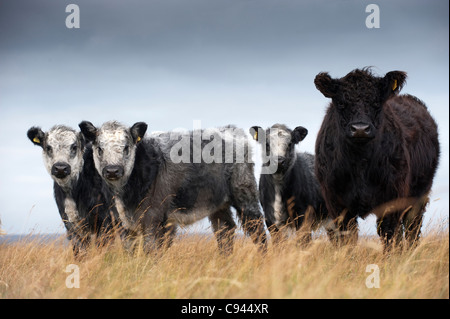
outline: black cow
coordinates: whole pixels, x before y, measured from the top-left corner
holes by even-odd
[[[309,131],[300,125],[293,130],[281,124],[276,124],[266,130],[258,126],[250,127],[250,133],[262,146],[263,165],[259,183],[260,199],[264,211],[266,224],[273,238],[277,241],[279,230],[288,227],[293,228],[298,231],[302,228],[300,239],[311,241],[311,230],[317,227],[327,220],[328,215],[325,203],[322,197],[319,184],[315,176],[314,167],[314,155],[307,153],[297,153],[294,146],[304,139]]]
[[[228,252],[232,250],[235,225],[229,207],[235,208],[247,234],[264,249],[266,243],[264,226],[259,206],[255,179],[253,172],[254,164],[247,161],[249,153],[246,137],[242,130],[231,127],[216,130],[179,133],[163,133],[143,139],[148,126],[141,121],[129,128],[115,121],[106,122],[98,130],[91,122],[83,121],[80,125],[81,131],[87,139],[93,142],[95,166],[115,195],[115,203],[124,226],[132,236],[144,235],[144,250],[150,251],[160,247],[164,243],[170,245],[178,224],[183,225],[190,224],[205,217],[209,217],[217,237],[219,247],[222,252]],[[238,145],[243,146],[237,154]],[[214,136],[212,142],[209,136]]]
[[[86,145],[85,140],[81,134],[70,128],[62,125],[56,125],[45,134],[39,127],[31,127],[27,133],[28,138],[36,145],[42,147],[45,167],[54,181],[54,195],[59,212],[67,231],[68,239],[72,242],[74,255],[78,256],[85,251],[91,241],[92,235],[98,244],[104,244],[114,234],[113,230],[120,228],[120,223],[112,208],[112,194],[105,185],[101,177],[95,169],[91,145]]]
[[[400,242],[404,233],[409,245],[419,238],[422,219],[427,203],[433,180],[438,164],[440,149],[438,138],[437,126],[423,102],[411,95],[398,95],[406,80],[406,72],[392,71],[381,77],[374,76],[370,69],[356,69],[340,79],[333,79],[326,73],[319,73],[314,81],[317,88],[324,96],[332,99],[328,108],[316,141],[316,172],[330,214],[340,222],[340,239],[349,233],[351,238],[357,238],[357,217],[365,217],[370,213],[376,213],[378,234],[384,239],[386,249],[393,242]]]

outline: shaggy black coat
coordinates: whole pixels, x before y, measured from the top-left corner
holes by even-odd
[[[339,217],[341,236],[348,230],[357,230],[356,217],[364,217],[374,212],[378,218],[378,232],[387,245],[394,239],[400,240],[403,230],[410,243],[419,237],[422,218],[437,167],[440,153],[437,126],[423,102],[411,95],[397,95],[405,82],[406,73],[398,71],[389,72],[382,78],[374,76],[368,69],[352,71],[342,79],[333,79],[326,73],[319,73],[315,79],[316,87],[327,97],[332,98],[316,140],[316,172],[329,213],[335,218]]]

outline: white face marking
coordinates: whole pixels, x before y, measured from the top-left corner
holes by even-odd
[[[102,152],[102,156],[108,163],[108,165],[118,165],[122,164],[124,155],[124,149],[128,141],[127,136],[125,131],[121,130],[113,131],[108,130],[104,131],[100,131],[97,140],[97,145],[101,148]],[[99,150],[97,147],[97,154]]]
[[[288,132],[284,130],[276,128],[272,128],[271,127],[269,136],[270,146],[270,156],[275,157],[285,157],[287,152],[287,149],[291,141],[291,134]]]
[[[78,224],[79,220],[79,216],[78,211],[76,207],[76,204],[72,198],[66,198],[64,202],[65,212],[68,218],[69,222],[76,224]]]
[[[130,133],[129,129],[115,122],[107,122],[99,129],[95,145],[93,148],[94,160],[95,166],[100,175],[103,176],[103,170],[105,167],[113,165],[122,167],[124,170],[124,175],[118,181],[108,181],[113,185],[120,186],[126,183],[133,169],[134,165],[136,146]]]
[[[69,128],[62,126],[53,127],[47,134],[43,148],[43,158],[46,169],[58,185],[62,187],[70,187],[71,182],[77,179],[83,167],[84,162],[81,143],[76,132]],[[52,167],[57,163],[63,163],[70,166],[70,174],[64,178],[56,178],[52,173]]]

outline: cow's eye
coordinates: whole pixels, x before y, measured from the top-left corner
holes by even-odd
[[[52,147],[48,145],[46,147],[46,152],[49,154],[53,153],[52,152]]]
[[[103,151],[101,147],[97,147],[97,151],[99,156],[102,156],[103,155]]]
[[[129,147],[127,144],[124,148],[124,155],[126,155],[126,157],[129,153]]]
[[[77,151],[77,144],[75,143],[71,145],[71,153],[75,154]]]

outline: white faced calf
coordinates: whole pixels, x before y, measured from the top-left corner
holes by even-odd
[[[250,132],[254,139],[260,143],[263,149],[263,168],[259,183],[260,199],[265,215],[266,224],[272,236],[279,238],[278,233],[280,229],[295,228],[298,232],[301,228],[305,231],[300,232],[300,239],[311,240],[311,228],[317,227],[327,216],[327,212],[314,171],[314,156],[307,153],[297,153],[294,146],[304,139],[307,134],[307,130],[300,126],[292,130],[282,124],[276,124],[266,130],[258,126],[251,127]],[[264,171],[264,167],[275,167],[270,171]]]
[[[118,190],[128,181],[134,166],[136,151],[136,146],[141,140],[145,133],[147,128],[147,124],[142,122],[136,123],[130,129],[114,121],[105,123],[98,131],[90,122],[84,122],[80,123],[80,127],[86,137],[94,142],[93,150],[95,167],[112,189]]]
[[[95,169],[92,156],[92,150],[89,146],[85,145],[84,138],[81,134],[66,126],[59,125],[52,128],[46,134],[38,127],[31,127],[27,133],[29,139],[36,145],[42,147],[44,164],[48,172],[54,181],[54,196],[62,219],[68,232],[68,237],[72,242],[74,252],[77,256],[81,249],[86,249],[93,234],[99,244],[103,244],[111,230],[117,225],[114,221],[119,219],[111,216],[114,212],[111,208],[112,194],[103,186],[103,182]]]
[[[304,139],[308,132],[304,127],[299,126],[292,130],[281,124],[274,124],[270,129],[265,130],[258,126],[251,127],[250,132],[254,139],[260,143],[263,149],[263,166],[269,169],[263,172],[271,174],[276,173],[281,174],[287,172],[290,167],[295,163],[296,158],[295,145]]]
[[[80,128],[86,139],[93,142],[95,166],[115,194],[115,202],[122,222],[131,235],[143,235],[146,250],[160,247],[165,239],[168,245],[174,236],[177,225],[186,225],[197,221],[205,217],[209,218],[216,233],[219,246],[223,251],[230,251],[232,247],[232,235],[236,229],[231,213],[231,207],[235,208],[245,232],[264,250],[266,245],[264,226],[258,202],[256,183],[253,172],[253,164],[245,162],[210,162],[203,159],[199,162],[190,161],[184,162],[174,161],[171,156],[172,152],[182,141],[186,143],[188,149],[194,149],[194,132],[183,133],[176,138],[165,132],[159,136],[143,139],[148,125],[141,122],[135,124],[130,128],[115,122],[107,122],[97,129],[92,123],[85,121],[80,123]],[[217,136],[223,137],[222,143],[226,144],[226,140],[237,143],[246,138],[244,131],[230,128],[216,129]],[[201,138],[200,151],[207,149],[211,141]],[[222,159],[226,158],[222,147],[218,157]],[[244,158],[250,153],[248,149],[243,152]],[[231,158],[236,158],[237,154],[233,152]]]

